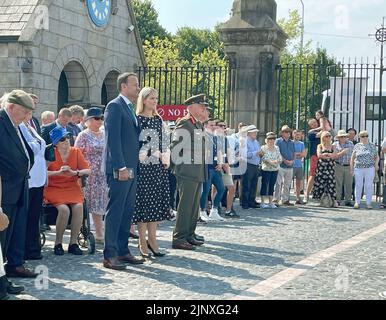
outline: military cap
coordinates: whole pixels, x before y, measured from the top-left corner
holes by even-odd
[[[33,98],[32,100],[31,95],[22,90],[14,90],[9,93],[7,100],[7,102],[14,104],[20,105],[26,108],[31,110],[35,110]]]
[[[206,106],[208,110],[209,109],[212,109],[209,107],[209,103],[205,94],[199,94],[194,96],[193,96],[187,99],[184,103],[187,107],[188,106],[192,104],[202,104]]]

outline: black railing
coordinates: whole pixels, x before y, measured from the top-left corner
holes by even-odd
[[[206,94],[213,110],[211,116],[217,118],[228,120],[228,109],[230,97],[230,91],[231,83],[230,79],[231,75],[229,67],[204,67],[199,64],[194,66],[182,67],[174,67],[166,65],[163,67],[139,67],[137,72],[139,77],[141,87],[148,86],[158,89],[159,97],[159,105],[181,105],[186,99],[195,94],[204,93]]]
[[[276,70],[276,100],[275,105],[277,112],[277,132],[285,124],[297,129],[304,130],[307,137],[308,127],[308,120],[315,117],[315,111],[322,110],[330,121],[335,131],[353,128],[358,131],[367,130],[369,134],[369,141],[377,145],[381,159],[379,175],[381,176],[383,157],[381,150],[381,144],[386,134],[386,89],[383,84],[381,68],[375,64],[341,64],[331,65],[309,64],[295,64],[277,65]],[[381,182],[375,185],[377,196],[381,191]],[[306,159],[305,171],[308,172],[309,159]]]
[[[286,124],[294,128],[301,129],[307,132],[308,128],[307,121],[314,117],[317,110],[323,110],[335,130],[354,128],[358,131],[365,130],[369,132],[371,141],[379,145],[386,133],[386,89],[380,90],[381,76],[380,68],[375,64],[355,64],[321,65],[313,64],[301,65],[278,65],[276,69],[276,77],[277,95],[276,99],[277,113],[277,129]]]

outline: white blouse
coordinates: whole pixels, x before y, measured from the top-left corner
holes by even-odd
[[[23,122],[19,127],[25,139],[31,148],[34,154],[34,164],[29,173],[30,174],[29,183],[29,188],[36,188],[41,187],[45,185],[47,181],[47,170],[46,161],[44,156],[45,154],[46,142],[38,134],[33,127],[27,127]]]

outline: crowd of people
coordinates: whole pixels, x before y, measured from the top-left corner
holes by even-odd
[[[16,89],[1,98],[0,123],[0,241],[0,299],[21,292],[25,289],[12,283],[7,278],[16,277],[34,278],[38,275],[25,267],[25,260],[39,260],[43,258],[40,243],[40,230],[44,222],[43,207],[48,204],[57,210],[54,255],[64,256],[63,237],[71,216],[71,234],[67,250],[68,254],[83,255],[77,239],[82,224],[84,204],[92,218],[97,243],[104,244],[103,267],[124,271],[126,263],[141,264],[152,257],[163,257],[166,253],[158,247],[157,228],[160,222],[166,220],[175,221],[172,239],[172,249],[193,250],[205,243],[205,238],[196,233],[197,223],[219,222],[241,217],[234,207],[235,198],[239,198],[242,211],[251,208],[274,209],[280,206],[306,205],[313,198],[321,205],[330,207],[349,206],[360,209],[362,194],[366,196],[366,209],[372,209],[373,183],[379,168],[379,156],[376,146],[370,142],[366,131],[357,132],[353,129],[334,131],[330,122],[320,110],[310,122],[307,140],[304,131],[291,129],[288,125],[282,127],[278,135],[273,132],[267,132],[262,146],[259,139],[259,129],[253,124],[240,123],[236,131],[229,128],[223,119],[210,118],[211,109],[204,93],[186,99],[187,115],[173,123],[166,123],[157,112],[158,92],[153,88],[147,87],[140,89],[137,76],[132,73],[124,73],[118,77],[119,96],[108,104],[105,111],[95,107],[85,110],[78,105],[60,109],[57,119],[52,111],[42,111],[40,121],[33,116],[39,102],[37,95]],[[140,258],[133,256],[128,247],[129,238],[134,237],[132,223],[137,226]],[[78,181],[87,175],[87,183],[83,190]],[[293,183],[295,187],[295,202],[291,202],[291,190]],[[386,138],[382,146],[386,153]]]

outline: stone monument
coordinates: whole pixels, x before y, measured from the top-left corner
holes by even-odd
[[[227,116],[231,126],[235,127],[240,122],[256,125],[260,131],[260,135],[275,129],[277,109],[275,102],[275,67],[279,62],[280,53],[285,46],[288,36],[279,26],[276,21],[277,6],[275,0],[235,0],[233,4],[232,17],[219,27],[220,36],[225,46],[225,51],[232,69],[231,73],[232,85],[229,112]]]

